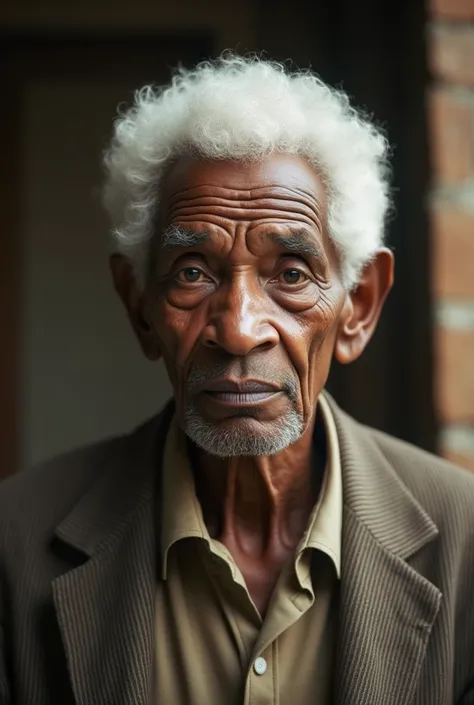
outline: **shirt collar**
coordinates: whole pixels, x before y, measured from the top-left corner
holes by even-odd
[[[186,438],[184,433],[180,428],[175,414],[172,420],[168,431],[164,450],[163,463],[163,501],[161,538],[162,550],[162,575],[165,580],[167,576],[167,567],[168,553],[172,545],[181,539],[194,537],[203,539],[210,542],[210,536],[204,521],[201,506],[197,498],[194,479],[189,460],[186,451]]]
[[[325,473],[319,498],[311,514],[308,524],[308,528],[297,550],[297,559],[308,548],[317,549],[327,554],[334,564],[339,579],[341,574],[342,515],[343,511],[343,501],[342,478],[340,451],[336,426],[330,407],[322,392],[318,400],[319,409],[324,424],[327,448],[327,461]]]

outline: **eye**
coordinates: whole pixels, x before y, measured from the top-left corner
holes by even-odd
[[[204,274],[200,268],[194,267],[186,267],[178,272],[176,276],[179,281],[186,283],[195,283],[200,281],[204,278]]]
[[[296,269],[285,269],[280,275],[284,283],[291,285],[301,284],[305,280],[309,278],[300,270]]]

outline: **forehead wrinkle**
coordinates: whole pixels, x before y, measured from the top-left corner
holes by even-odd
[[[284,222],[290,222],[316,228],[320,231],[322,230],[321,223],[312,212],[310,215],[297,211],[278,211],[269,209],[253,210],[247,210],[236,208],[231,209],[227,208],[218,208],[214,207],[204,211],[200,209],[194,209],[185,212],[173,213],[170,219],[182,223],[200,223],[214,225],[227,229],[231,229],[238,223],[247,223],[252,227],[256,227],[259,225]]]
[[[249,200],[265,198],[265,194],[271,194],[270,197],[284,197],[288,195],[297,194],[304,198],[307,197],[314,200],[314,194],[304,189],[296,187],[287,187],[276,184],[272,184],[246,189],[241,189],[233,187],[220,186],[215,184],[200,184],[175,191],[169,198],[170,202],[182,198],[199,198],[209,196],[224,197],[215,192],[231,194],[231,197],[243,200]],[[194,194],[190,196],[189,193]]]
[[[180,190],[168,197],[168,209],[173,212],[180,201],[184,201],[190,208],[197,201],[201,201],[201,205],[221,205],[232,201],[247,205],[253,201],[261,201],[265,204],[281,201],[289,203],[299,203],[319,216],[324,208],[324,198],[319,198],[317,194],[298,187],[284,187],[276,185],[271,185],[249,189],[239,189],[213,185],[201,185]]]
[[[185,200],[176,203],[168,208],[167,221],[180,220],[191,222],[197,220],[212,222],[213,219],[224,219],[240,221],[270,220],[273,218],[278,220],[292,218],[301,220],[310,224],[316,224],[321,231],[323,215],[322,209],[316,203],[309,205],[305,202],[300,200],[276,199],[268,199],[253,200],[244,202],[236,200],[206,197],[197,199]]]

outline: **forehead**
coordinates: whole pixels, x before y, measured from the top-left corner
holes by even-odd
[[[162,195],[163,214],[167,220],[183,201],[188,205],[194,200],[196,205],[204,206],[212,197],[238,202],[239,207],[252,204],[268,207],[267,198],[288,203],[290,210],[292,200],[297,209],[308,209],[313,211],[319,221],[325,211],[325,191],[321,178],[315,169],[303,158],[291,155],[276,154],[254,162],[242,162],[226,160],[202,160],[186,156],[180,157],[171,167],[164,181]]]

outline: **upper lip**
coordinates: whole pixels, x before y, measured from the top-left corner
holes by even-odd
[[[274,385],[267,382],[256,380],[235,380],[227,378],[221,378],[208,383],[203,388],[203,390],[209,392],[223,392],[246,393],[277,392],[281,390]]]

